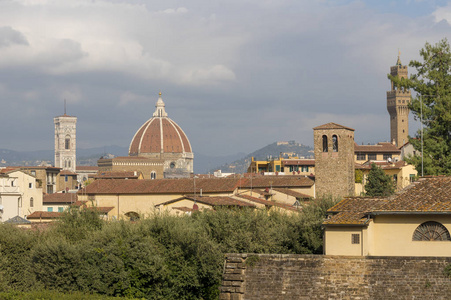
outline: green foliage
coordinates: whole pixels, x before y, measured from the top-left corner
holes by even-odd
[[[355,183],[362,183],[363,181],[363,174],[362,170],[357,169],[356,171],[355,169]]]
[[[444,269],[444,271],[443,272],[446,277],[451,278],[451,264],[448,264]]]
[[[446,38],[433,45],[426,43],[424,48],[419,51],[423,61],[411,61],[409,65],[416,68],[416,72],[406,80],[401,80],[398,78],[392,78],[398,86],[406,88],[411,88],[418,94],[412,100],[410,108],[416,119],[420,119],[424,125],[423,142],[423,149],[424,171],[424,175],[437,175],[442,174],[451,175],[451,53],[449,43]],[[417,131],[415,138],[408,139],[417,151],[421,152],[421,130]],[[419,173],[421,169],[421,156],[416,156],[407,159],[408,162],[414,164]]]
[[[100,295],[94,295],[78,292],[66,293],[62,293],[54,291],[46,290],[37,290],[39,291],[26,292],[12,291],[4,292],[0,292],[0,299],[5,300],[109,300],[120,299],[116,297],[111,297]]]
[[[108,223],[101,221],[96,213],[81,209],[71,209],[47,231],[42,233],[1,225],[0,232],[0,291],[6,299],[83,299],[82,295],[96,294],[117,297],[161,299],[217,299],[222,277],[224,254],[232,252],[261,253],[322,253],[322,223],[326,210],[336,202],[329,198],[316,200],[304,207],[301,213],[287,214],[262,210],[222,210],[201,212],[179,217],[156,213],[150,218],[134,222],[121,221]]]
[[[392,178],[388,175],[385,174],[381,168],[377,166],[373,163],[371,166],[371,169],[368,175],[367,183],[365,185],[366,195],[371,196],[383,196],[385,197],[394,194],[394,186]]]

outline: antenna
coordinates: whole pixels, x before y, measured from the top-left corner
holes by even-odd
[[[66,115],[66,99],[64,99],[64,115]]]

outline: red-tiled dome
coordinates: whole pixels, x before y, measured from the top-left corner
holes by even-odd
[[[160,96],[156,104],[156,110],[151,119],[144,123],[136,133],[131,142],[129,150],[129,156],[135,156],[143,154],[160,153],[183,153],[192,152],[191,146],[186,135],[180,127],[174,121],[167,117],[167,113],[165,111],[165,106],[160,94]]]

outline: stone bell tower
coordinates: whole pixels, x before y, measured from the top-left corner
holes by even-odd
[[[395,143],[399,148],[409,141],[408,140],[409,129],[408,122],[408,118],[410,110],[408,106],[411,100],[411,92],[408,90],[398,86],[391,80],[391,90],[387,92],[387,107],[390,117],[390,133],[391,141]],[[402,66],[399,55],[398,57],[396,65],[390,68],[390,74],[395,77],[407,79],[408,75],[407,66]]]
[[[74,173],[76,172],[76,127],[77,117],[66,115],[66,104],[64,110],[64,115],[55,117],[54,119],[55,131],[55,166]]]
[[[315,174],[315,197],[328,196],[338,197],[355,196],[355,184],[354,141],[354,129],[334,123],[328,123],[314,128],[314,134]]]

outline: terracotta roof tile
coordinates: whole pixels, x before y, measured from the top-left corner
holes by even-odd
[[[355,130],[349,127],[344,126],[336,123],[330,122],[331,123],[324,124],[313,128],[314,130],[323,129],[346,129],[350,130],[355,131]]]
[[[436,176],[434,177],[426,177],[422,178],[417,182],[409,186],[405,189],[401,191],[392,198],[393,199],[377,209],[373,210],[375,212],[441,212],[451,212],[451,176]]]
[[[98,166],[76,166],[76,171],[97,171],[99,169]]]
[[[336,213],[328,219],[323,222],[324,225],[364,225],[368,222],[367,213],[383,205],[389,200],[381,198],[352,197],[354,198],[346,198],[341,201],[335,205],[326,212],[331,213]]]
[[[59,212],[53,212],[41,211],[37,211],[27,216],[27,219],[53,219],[57,218],[61,216],[61,213]]]
[[[291,190],[287,188],[273,188],[273,190],[287,195],[292,196],[296,198],[304,199],[308,199],[313,198],[313,197],[302,193]]]
[[[356,153],[394,153],[398,154],[402,151],[397,147],[391,143],[387,142],[381,142],[375,145],[359,145],[355,142],[354,151]]]
[[[69,204],[77,202],[78,198],[77,194],[75,193],[54,193],[52,194],[44,194],[43,199],[43,204],[57,203],[64,204]]]
[[[271,186],[274,187],[310,187],[314,185],[314,181],[308,177],[304,176],[292,175],[282,175],[280,176],[258,176],[252,177],[252,182],[250,178],[245,178],[242,182],[242,186],[249,189],[252,185],[253,188],[266,188]]]
[[[228,206],[251,207],[255,207],[255,205],[226,196],[207,196],[203,197],[197,196],[196,197],[192,196],[185,196],[183,197],[164,202],[157,205],[156,206],[156,207],[173,203],[186,199],[198,202],[204,204],[214,206],[212,207],[219,206]]]

